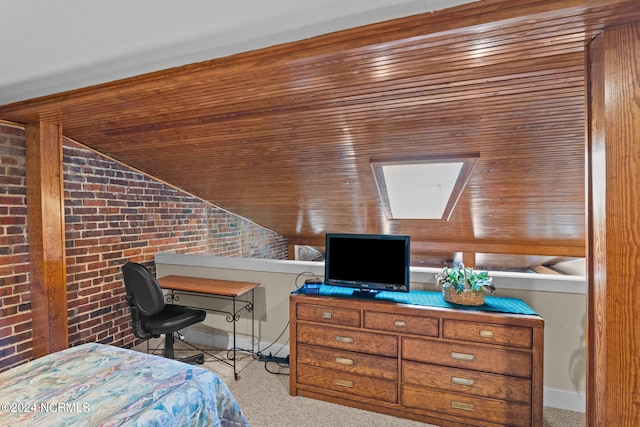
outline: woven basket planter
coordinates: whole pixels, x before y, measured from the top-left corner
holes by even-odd
[[[459,294],[451,285],[442,285],[442,291],[445,301],[452,303],[469,306],[479,306],[484,304],[484,292],[474,292],[469,290],[465,290]]]

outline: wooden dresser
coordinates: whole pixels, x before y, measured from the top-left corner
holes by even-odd
[[[543,352],[544,321],[538,315],[524,315],[472,310],[428,307],[373,300],[292,294],[290,298],[290,364],[291,372],[290,393],[443,426],[542,426]]]

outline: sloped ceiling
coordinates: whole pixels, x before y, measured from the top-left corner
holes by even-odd
[[[474,0],[316,0],[312,1],[286,0],[243,0],[239,2],[226,2],[206,0],[191,0],[186,4],[172,0],[114,0],[88,3],[83,0],[32,1],[4,0],[2,6],[3,24],[0,28],[0,38],[6,42],[0,44],[0,105],[184,65],[307,38],[358,26],[445,8],[469,2]]]
[[[412,16],[283,44],[0,107],[0,119],[23,123],[41,120],[61,124],[65,136],[286,236],[294,244],[322,245],[325,232],[403,233],[411,235],[413,264],[437,266],[462,254],[474,254],[479,266],[522,267],[585,256],[585,45],[602,26],[637,16],[640,6],[634,1],[571,1],[555,2],[517,1],[483,1],[438,12]],[[370,165],[370,161],[475,153],[480,156],[450,220],[388,220],[383,213]]]

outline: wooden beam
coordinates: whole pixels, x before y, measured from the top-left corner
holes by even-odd
[[[475,270],[476,266],[476,253],[474,252],[463,252],[462,255],[462,260],[463,264],[467,267],[474,268]]]
[[[604,36],[598,35],[589,45],[587,51],[587,104],[586,108],[587,142],[586,164],[587,170],[587,230],[588,250],[586,259],[588,279],[587,334],[586,411],[586,426],[591,427],[603,426],[606,412],[605,398],[606,370],[606,356],[605,351],[606,331],[603,320],[595,321],[596,316],[606,317],[606,252],[604,248],[606,241],[606,173],[604,123],[604,101],[605,97],[604,82]]]
[[[636,23],[606,28],[589,46],[588,171],[588,228],[589,252],[588,256],[589,284],[587,340],[587,426],[626,426],[637,425],[640,418],[640,357],[640,339],[640,319],[637,315],[640,309],[640,239],[640,218],[637,210],[640,191],[640,96],[640,21]]]
[[[544,243],[538,244],[522,244],[510,242],[490,242],[479,240],[478,241],[460,242],[411,242],[411,246],[412,250],[439,252],[468,252],[488,254],[511,254],[549,256],[570,257],[585,257],[585,246],[556,246]]]
[[[64,201],[62,159],[62,136],[61,127],[40,122],[26,125],[26,168],[28,231],[30,256],[31,290],[31,302],[33,333],[33,356],[36,358],[68,347],[68,334],[64,218]]]

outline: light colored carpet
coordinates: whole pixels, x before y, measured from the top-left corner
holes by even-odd
[[[299,396],[290,396],[288,369],[277,364],[260,362],[251,355],[244,353],[237,353],[237,370],[240,376],[238,381],[234,381],[233,368],[206,354],[204,367],[217,373],[227,384],[239,403],[241,408],[252,427],[365,427],[428,427],[432,425],[311,399]],[[585,414],[544,407],[544,427],[585,427]],[[182,343],[176,342],[176,357],[185,357],[193,353]],[[227,351],[208,349],[213,354],[226,359]],[[146,345],[137,346],[136,350],[146,351]],[[150,348],[155,348],[153,342]],[[156,342],[155,346],[161,345]],[[159,354],[159,350],[154,351]]]

